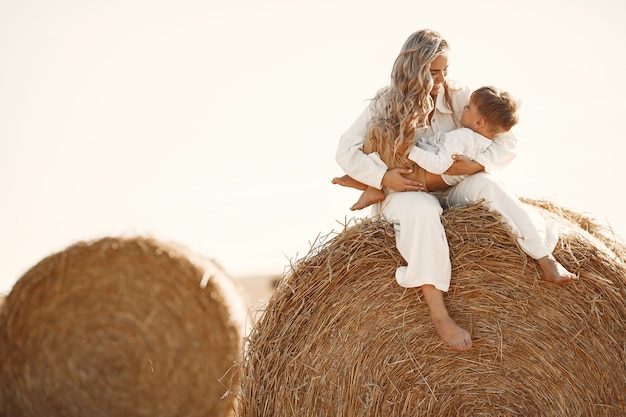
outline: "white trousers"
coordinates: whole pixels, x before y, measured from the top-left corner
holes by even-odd
[[[467,205],[483,200],[486,207],[490,210],[500,213],[504,222],[510,227],[512,232],[523,251],[533,258],[538,259],[551,254],[555,248],[558,237],[558,230],[553,223],[548,223],[538,211],[520,201],[501,181],[486,173],[479,173],[469,176],[439,196],[443,206]]]
[[[400,253],[407,262],[407,266],[399,267],[396,271],[396,279],[399,285],[405,287],[419,287],[426,284],[430,284],[442,291],[448,291],[451,277],[451,265],[447,240],[440,216],[443,210],[438,198],[432,194],[421,192],[396,192],[390,191],[384,201],[373,207],[373,214],[379,214],[385,219],[394,223],[396,235],[396,245]]]
[[[502,183],[487,173],[479,173],[467,177],[460,183],[443,193],[436,195],[423,192],[389,192],[384,201],[372,207],[372,215],[378,215],[394,224],[397,248],[408,264],[396,269],[396,279],[399,285],[405,287],[419,287],[426,284],[432,285],[441,291],[448,291],[451,277],[451,264],[449,256],[449,249],[444,229],[440,219],[443,210],[441,205],[468,205],[482,200],[489,209],[500,213],[505,223],[510,226],[522,249],[536,260],[553,252],[558,236],[554,229],[548,226],[544,218],[509,192]]]

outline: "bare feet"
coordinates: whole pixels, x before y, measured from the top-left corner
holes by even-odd
[[[384,200],[385,196],[383,191],[366,185],[358,181],[347,175],[340,177],[336,177],[332,179],[332,183],[335,184],[347,187],[355,188],[363,191],[357,202],[350,207],[351,210],[360,210]]]
[[[350,207],[350,210],[359,210],[384,200],[385,196],[384,192],[375,188],[371,187],[367,187],[361,194],[357,202]]]
[[[345,175],[341,177],[336,177],[332,179],[332,183],[335,184],[347,187],[355,188],[360,190],[364,190],[368,187],[366,185],[358,181],[347,175]]]
[[[537,260],[542,270],[543,274],[543,278],[545,281],[557,283],[558,284],[570,282],[574,280],[578,279],[576,275],[570,272],[553,258],[551,255],[543,257]]]
[[[435,330],[444,342],[453,349],[463,351],[472,347],[472,340],[469,332],[459,326],[448,316],[441,318],[436,318],[431,313],[431,319],[435,327]]]
[[[471,348],[472,344],[470,333],[456,324],[450,317],[444,303],[443,296],[443,292],[437,289],[432,285],[423,285],[421,288],[424,299],[430,310],[430,316],[437,333],[446,344],[453,349],[461,351]]]

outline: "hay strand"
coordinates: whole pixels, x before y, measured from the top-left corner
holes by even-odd
[[[381,221],[357,220],[292,265],[248,339],[237,416],[433,416],[623,416],[626,412],[626,306],[626,269],[620,258],[589,243],[586,231],[572,227],[561,235],[554,256],[581,279],[564,287],[543,281],[535,261],[525,256],[500,220],[480,205],[447,209],[442,218],[449,240],[453,269],[452,286],[445,299],[452,318],[471,331],[475,347],[460,353],[447,348],[436,335],[418,290],[398,287],[393,277],[395,269],[404,263],[396,249],[393,226]]]

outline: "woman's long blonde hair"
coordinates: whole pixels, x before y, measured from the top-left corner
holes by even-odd
[[[433,81],[430,71],[431,64],[437,57],[446,53],[448,49],[448,45],[438,32],[426,29],[415,32],[407,39],[394,63],[391,75],[391,83],[379,91],[373,100],[377,101],[375,108],[382,112],[371,119],[367,134],[365,152],[377,151],[391,169],[390,162],[398,158],[397,152],[402,153],[414,145],[417,131],[426,129],[429,123],[428,116],[435,106],[430,95],[433,86]]]

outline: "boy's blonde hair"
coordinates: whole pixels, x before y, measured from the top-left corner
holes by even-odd
[[[492,86],[485,86],[476,90],[471,94],[470,101],[477,107],[478,111],[492,128],[493,133],[501,133],[509,130],[518,123],[518,118],[517,111],[520,103],[507,92]]]

